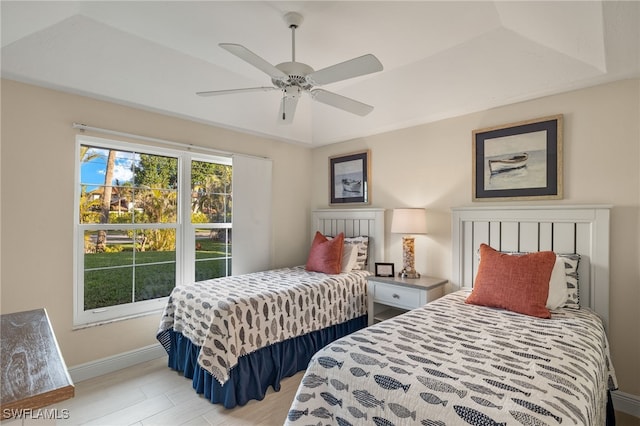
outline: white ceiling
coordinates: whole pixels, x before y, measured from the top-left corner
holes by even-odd
[[[42,2],[1,0],[2,77],[125,104],[287,141],[317,146],[411,126],[533,98],[640,75],[640,2],[636,1],[512,1],[405,1],[295,1],[256,2],[184,1],[114,1]],[[302,97],[292,125],[278,124],[276,119],[281,95],[278,91],[246,93],[204,98],[194,92],[271,85],[270,77],[217,46],[221,42],[241,44],[274,65],[291,60],[291,33],[282,16],[289,11],[301,12],[305,20],[296,32],[296,59],[317,70],[368,53],[376,55],[384,66],[384,71],[322,87],[376,107],[367,117],[357,116]]]

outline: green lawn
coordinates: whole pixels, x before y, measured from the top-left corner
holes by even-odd
[[[123,251],[107,253],[88,253],[84,255],[85,269],[84,283],[85,291],[84,309],[87,310],[127,303],[131,303],[135,293],[135,301],[145,300],[168,296],[175,285],[175,251],[157,251],[135,252],[135,265],[133,248],[122,245]],[[230,245],[210,240],[198,240],[201,247],[196,253],[196,259],[201,260],[196,262],[196,274],[197,280],[201,280],[220,277],[225,275],[225,262],[231,262],[224,257],[231,249]]]

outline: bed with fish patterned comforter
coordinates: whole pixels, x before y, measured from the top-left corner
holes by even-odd
[[[221,278],[176,286],[171,293],[162,315],[157,337],[169,353],[171,349],[170,331],[181,333],[200,349],[197,363],[212,375],[222,385],[229,379],[231,370],[238,362],[238,358],[274,343],[348,321],[366,314],[366,278],[371,272],[359,270],[333,275],[306,271],[304,266],[291,267]]]
[[[604,425],[608,391],[618,388],[610,358],[609,348],[602,321],[589,309],[560,309],[552,311],[552,319],[540,319],[502,310],[465,304],[469,291],[460,290],[419,308],[351,334],[328,345],[313,357],[298,389],[286,421],[286,425],[335,424],[342,426],[369,424],[378,426],[405,425],[441,426],[446,425]]]

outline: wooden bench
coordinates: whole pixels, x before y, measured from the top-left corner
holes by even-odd
[[[1,345],[0,360],[1,375],[0,386],[0,406],[3,419],[19,416],[21,412],[40,408],[74,397],[74,387],[63,359],[45,309],[27,311],[0,315],[0,341]]]

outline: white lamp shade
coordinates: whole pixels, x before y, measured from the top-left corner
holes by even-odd
[[[426,213],[425,209],[415,208],[404,208],[402,209],[394,209],[391,228],[391,233],[410,234],[425,234],[427,229],[426,218]]]

